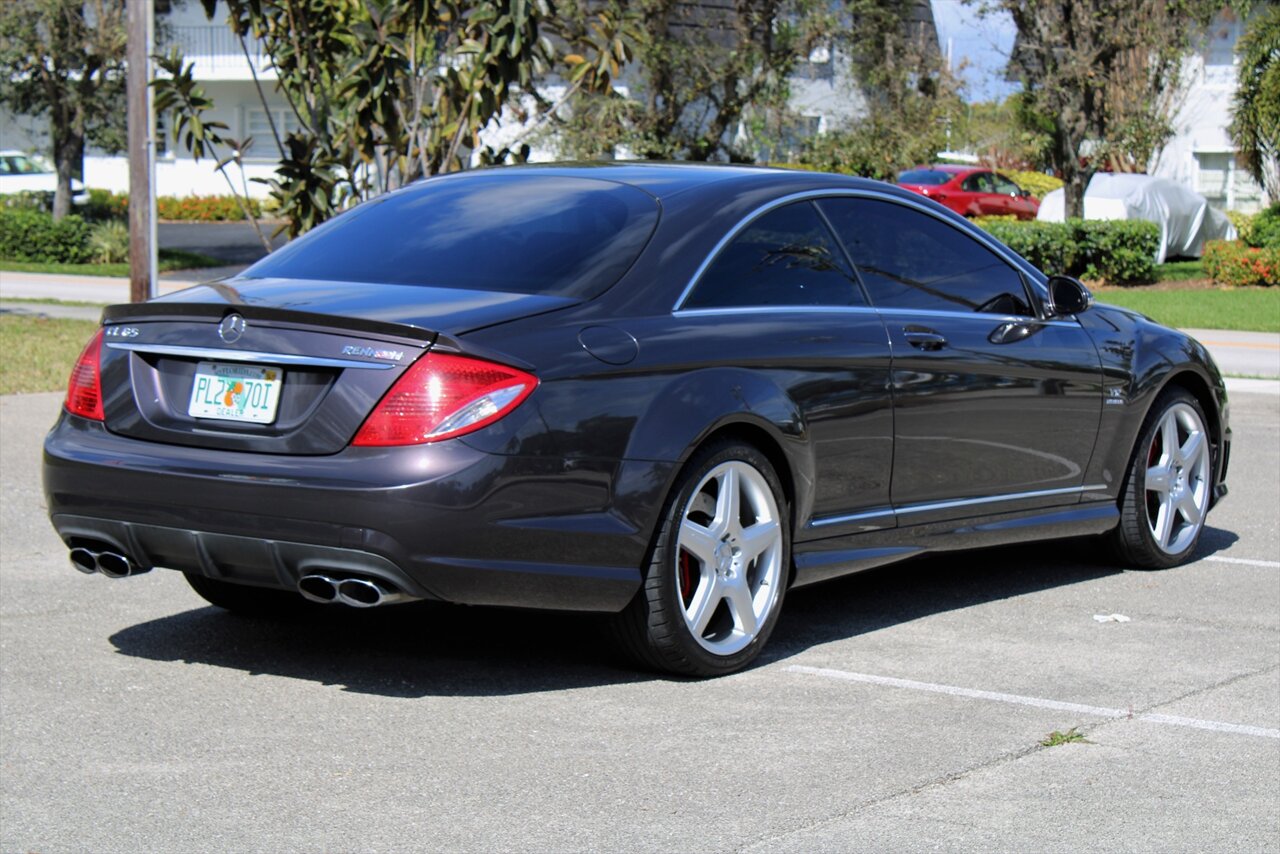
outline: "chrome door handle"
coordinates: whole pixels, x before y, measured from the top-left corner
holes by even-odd
[[[904,332],[904,336],[909,344],[914,348],[927,351],[936,351],[945,348],[948,343],[946,338],[932,330],[913,328],[906,328]]]

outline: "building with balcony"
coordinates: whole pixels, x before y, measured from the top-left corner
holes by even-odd
[[[225,23],[223,5],[211,21],[197,2],[173,2],[161,25],[158,54],[175,46],[194,67],[193,75],[215,105],[206,115],[208,120],[224,123],[227,137],[251,141],[240,167],[230,163],[223,174],[215,170],[216,159],[207,157],[198,162],[173,142],[162,122],[157,133],[156,193],[160,195],[219,195],[231,192],[228,177],[237,191],[265,198],[267,186],[252,179],[272,177],[279,158],[271,128],[272,120],[282,137],[301,125],[286,99],[275,90],[276,74],[262,46],[251,38],[242,43]],[[842,71],[847,62],[837,50],[818,48],[797,69],[791,80],[791,111],[795,117],[785,131],[779,150],[768,154],[774,159],[795,154],[806,137],[833,129],[865,112],[865,97]],[[89,149],[84,161],[84,182],[89,187],[124,192],[128,189],[128,165],[126,157]],[[44,118],[7,116],[0,109],[0,148],[48,151]],[[481,135],[484,143],[499,147],[522,135],[523,127],[507,110],[501,122],[495,122]],[[910,23],[936,46],[937,33],[929,0],[915,0]],[[545,144],[533,149],[532,160],[552,160],[558,157],[553,145]],[[553,101],[562,88],[549,81],[543,94]],[[716,0],[688,0],[696,5]],[[266,98],[259,97],[258,84]]]
[[[1213,207],[1244,212],[1256,212],[1268,202],[1263,189],[1237,162],[1237,152],[1228,132],[1233,97],[1236,90],[1239,58],[1236,48],[1246,23],[1228,7],[1217,16],[1195,51],[1183,63],[1183,90],[1173,121],[1174,135],[1158,156],[1151,173],[1177,181],[1204,195]]]

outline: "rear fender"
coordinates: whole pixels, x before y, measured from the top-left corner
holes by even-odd
[[[626,458],[679,462],[681,466],[713,434],[737,425],[751,426],[765,433],[785,458],[790,472],[779,472],[779,477],[792,477],[793,494],[808,502],[813,490],[799,485],[814,483],[814,457],[804,417],[793,399],[780,387],[759,374],[735,368],[711,368],[675,377],[652,402],[631,432]],[[796,506],[796,518],[806,518],[811,508]],[[677,468],[672,471],[672,484],[679,472]]]

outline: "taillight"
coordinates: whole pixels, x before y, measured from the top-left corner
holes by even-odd
[[[65,404],[65,409],[71,414],[98,421],[104,421],[101,387],[100,366],[103,330],[99,329],[85,346],[71,372]]]
[[[411,445],[437,441],[473,432],[502,418],[516,408],[538,386],[537,378],[525,372],[493,362],[449,354],[428,353],[407,369],[378,404],[357,433],[351,444],[359,446]]]

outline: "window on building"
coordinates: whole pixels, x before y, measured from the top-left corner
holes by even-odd
[[[274,159],[277,155],[271,127],[266,110],[259,108],[246,109],[244,135],[253,139],[253,144],[248,159]],[[292,109],[285,107],[272,107],[271,116],[282,139],[289,134],[300,129],[301,125]]]
[[[1217,208],[1251,212],[1261,209],[1263,189],[1242,166],[1238,164],[1235,154],[1230,152],[1196,152],[1196,168],[1194,189],[1206,198],[1210,205]]]

